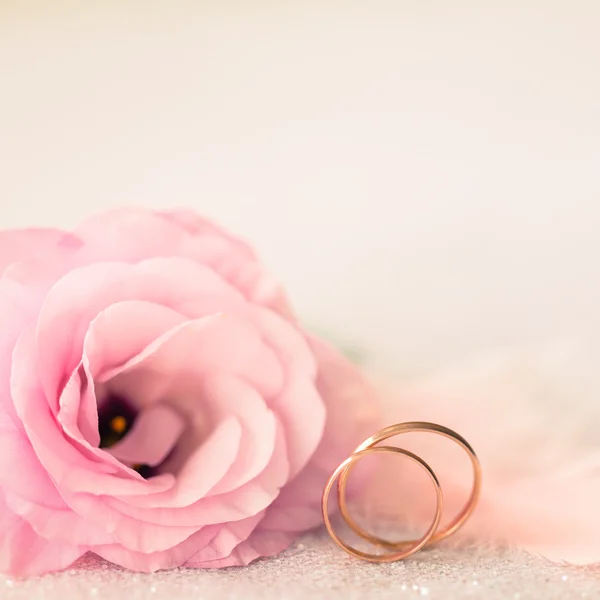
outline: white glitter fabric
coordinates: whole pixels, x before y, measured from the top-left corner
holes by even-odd
[[[225,600],[229,599],[268,600],[319,598],[351,600],[368,598],[391,599],[427,598],[445,600],[469,598],[487,600],[565,600],[587,598],[591,600],[600,598],[600,570],[557,565],[521,552],[493,549],[439,547],[423,551],[402,562],[387,564],[371,564],[352,558],[337,548],[324,531],[306,536],[292,548],[277,558],[261,560],[247,567],[218,570],[196,570],[182,569],[152,574],[136,574],[113,566],[90,555],[79,561],[73,568],[60,573],[22,581],[5,578],[0,581],[0,599],[5,600],[70,600],[89,599],[116,600]]]

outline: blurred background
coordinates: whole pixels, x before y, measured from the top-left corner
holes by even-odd
[[[90,213],[125,204],[162,208],[191,206],[254,242],[271,269],[284,281],[305,322],[345,344],[356,346],[402,372],[416,373],[499,350],[597,339],[600,335],[600,4],[592,1],[552,2],[335,1],[113,2],[4,2],[0,3],[0,222],[3,227],[38,225],[72,226]]]

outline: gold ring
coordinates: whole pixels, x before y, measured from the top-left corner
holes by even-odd
[[[325,525],[330,535],[337,545],[351,555],[375,563],[392,562],[406,558],[419,550],[429,543],[438,528],[442,513],[443,505],[443,496],[441,487],[435,474],[429,465],[418,456],[406,450],[390,446],[371,446],[359,449],[339,465],[329,479],[325,487],[322,498],[322,512]],[[433,483],[436,493],[436,511],[433,521],[425,533],[419,540],[403,542],[396,545],[396,548],[410,546],[409,548],[388,554],[380,555],[365,552],[353,547],[342,540],[332,527],[328,509],[328,501],[331,490],[336,480],[341,477],[359,460],[368,455],[387,452],[402,455],[407,457],[419,465],[426,471]]]
[[[366,450],[377,448],[377,444],[399,434],[413,432],[425,432],[434,433],[450,439],[463,448],[467,453],[471,461],[473,472],[473,486],[469,497],[466,503],[455,518],[444,528],[427,539],[426,543],[436,543],[448,537],[460,529],[475,509],[479,497],[481,486],[481,469],[479,461],[472,447],[462,436],[447,427],[427,422],[408,422],[390,426],[381,430],[368,438],[355,449],[353,455],[360,454]],[[358,525],[349,513],[347,505],[345,492],[348,478],[354,466],[355,460],[346,460],[335,472],[339,474],[338,487],[338,500],[342,517],[348,526],[360,537],[374,544],[393,549],[404,547],[411,542],[391,542],[371,534]],[[418,458],[418,462],[430,468]]]

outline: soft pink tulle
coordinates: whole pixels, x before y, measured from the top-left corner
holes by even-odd
[[[517,352],[474,362],[411,383],[388,383],[386,393],[386,422],[426,420],[440,423],[455,429],[471,443],[480,458],[483,471],[482,495],[478,508],[464,529],[454,540],[501,544],[524,549],[556,561],[578,564],[600,563],[600,519],[597,512],[600,501],[600,436],[598,431],[600,379],[597,374],[598,354],[589,349],[575,351],[571,348],[556,347],[537,352]],[[467,464],[448,442],[433,436],[415,435],[415,439],[396,438],[397,443],[418,450],[440,475],[450,513],[467,499],[471,479]],[[376,509],[398,514],[398,497],[389,494],[395,489],[407,503],[433,494],[420,480],[403,482],[390,464],[390,470],[368,494]],[[431,512],[421,515],[420,526],[424,527]],[[394,480],[402,489],[389,487]],[[390,501],[381,501],[385,495]]]

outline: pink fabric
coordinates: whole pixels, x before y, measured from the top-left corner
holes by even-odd
[[[354,366],[321,341],[308,337],[298,324],[279,284],[263,270],[251,247],[191,212],[158,213],[140,210],[110,212],[87,221],[72,234],[44,229],[0,233],[0,571],[21,576],[63,569],[88,550],[128,568],[145,571],[181,566],[216,567],[239,565],[283,550],[299,532],[320,524],[319,497],[328,474],[376,424],[377,412],[370,386]],[[100,448],[99,409],[116,396],[126,398],[138,415],[121,440]],[[132,466],[157,468],[146,480]]]
[[[482,466],[482,490],[477,508],[463,529],[452,540],[459,543],[510,546],[526,550],[557,562],[575,564],[600,564],[600,519],[595,515],[600,501],[600,458],[594,428],[598,421],[597,382],[597,360],[567,352],[557,354],[553,351],[508,354],[484,359],[406,384],[389,383],[389,397],[382,396],[386,422],[425,420],[443,424],[463,434],[477,453]],[[372,514],[395,516],[408,513],[415,527],[423,531],[431,521],[434,497],[430,480],[413,470],[406,470],[396,461],[380,461],[374,470],[368,490],[361,498],[361,505]],[[458,446],[433,434],[411,434],[394,438],[394,443],[417,453],[430,464],[440,479],[444,494],[444,524],[462,508],[471,490],[472,474],[469,459]]]

